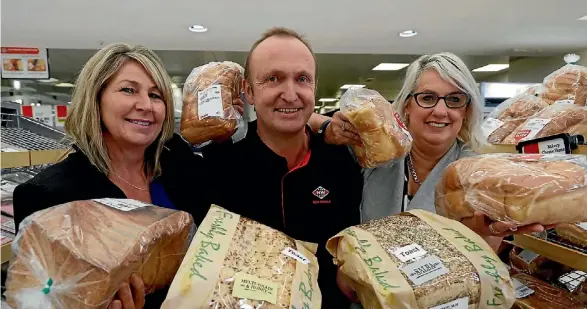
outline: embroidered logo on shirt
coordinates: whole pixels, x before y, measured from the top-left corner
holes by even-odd
[[[329,191],[321,186],[317,187],[312,193],[321,200],[323,200],[329,193]]]

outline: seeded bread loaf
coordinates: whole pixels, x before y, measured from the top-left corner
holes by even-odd
[[[99,309],[107,307],[121,284],[127,280],[136,271],[143,279],[147,294],[170,284],[183,258],[193,226],[193,221],[190,215],[184,212],[167,209],[128,200],[103,199],[99,201],[77,201],[57,206],[37,212],[24,220],[14,245],[15,258],[11,262],[8,272],[6,297],[9,304],[15,308]],[[115,205],[115,208],[104,205]]]

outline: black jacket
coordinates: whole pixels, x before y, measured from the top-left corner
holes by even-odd
[[[349,303],[336,285],[336,268],[324,246],[327,240],[347,227],[360,223],[360,208],[363,180],[359,166],[352,157],[347,147],[326,144],[316,136],[310,133],[310,158],[304,166],[289,170],[285,158],[278,156],[261,141],[256,131],[256,122],[249,123],[249,130],[246,138],[240,142],[210,145],[203,148],[203,156],[207,166],[215,171],[210,174],[210,187],[213,202],[232,211],[279,230],[296,239],[319,244],[318,257],[320,268],[319,282],[323,297],[323,308],[329,309],[348,308]]]
[[[34,212],[56,205],[72,201],[100,198],[126,198],[125,194],[102,173],[90,163],[87,157],[82,152],[78,151],[71,154],[64,160],[47,168],[27,182],[16,187],[13,195],[14,199],[14,217],[17,227],[23,219]],[[159,179],[167,196],[177,209],[185,211],[192,214],[195,223],[199,224],[209,209],[210,203],[208,199],[205,178],[201,174],[203,170],[202,158],[194,154],[188,144],[177,134],[167,143],[160,159],[162,170],[162,174]],[[166,289],[147,296],[147,303],[145,308],[159,308],[167,293]]]

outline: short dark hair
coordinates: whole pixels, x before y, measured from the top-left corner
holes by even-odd
[[[253,52],[258,46],[260,44],[267,39],[275,36],[279,37],[292,38],[296,39],[300,41],[308,48],[312,55],[316,64],[316,57],[310,45],[303,35],[300,34],[294,30],[282,27],[273,27],[262,34],[260,38],[253,44],[249,52],[245,63],[245,67],[244,76],[246,80],[250,82],[250,62],[251,56]]]

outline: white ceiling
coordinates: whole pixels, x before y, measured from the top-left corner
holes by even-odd
[[[155,50],[246,51],[264,30],[272,26],[286,26],[305,33],[318,53],[332,53],[419,54],[442,51],[451,51],[463,54],[484,55],[488,54],[511,55],[515,49],[556,53],[580,50],[587,48],[587,21],[576,21],[579,17],[587,15],[587,0],[562,0],[558,1],[536,0],[444,0],[440,1],[422,0],[305,0],[291,1],[259,0],[217,0],[213,1],[179,0],[50,0],[2,0],[1,21],[2,46],[35,46],[53,48],[92,49],[100,48],[101,44],[121,41],[143,44]],[[206,34],[195,34],[188,31],[187,27],[193,24],[202,24],[210,29]],[[402,39],[396,34],[407,29],[416,29],[420,34],[414,38]]]

